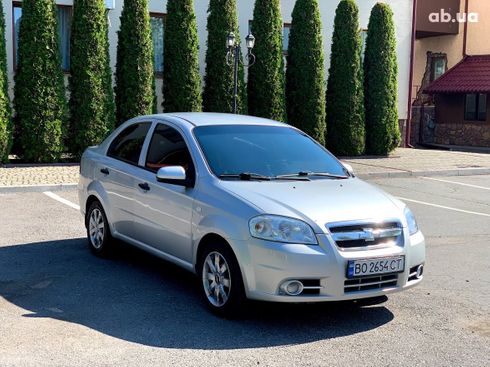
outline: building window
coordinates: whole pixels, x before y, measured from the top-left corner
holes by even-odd
[[[282,41],[283,53],[286,57],[288,53],[289,42],[289,39],[291,27],[291,23],[284,23],[283,28],[283,39]],[[249,20],[248,25],[248,34],[253,34],[253,20]]]
[[[434,57],[433,59],[432,57],[431,77],[431,82],[438,79],[441,76],[446,72],[446,59],[442,57]]]
[[[71,35],[72,13],[72,6],[57,6],[57,16],[58,32],[61,56],[61,66],[64,71],[70,71],[70,39]]]
[[[368,30],[366,29],[361,29],[360,33],[361,39],[361,60],[364,61],[364,59],[366,47],[367,38],[368,34]]]
[[[20,22],[22,13],[22,9],[20,4],[14,4],[13,9],[13,17],[14,39],[14,65],[17,66],[18,54],[18,43],[20,27]]]
[[[70,67],[70,41],[72,17],[72,6],[67,6],[57,5],[57,14],[58,34],[60,42],[61,62],[62,69],[65,71],[69,71]],[[17,66],[18,62],[18,53],[19,37],[20,25],[22,14],[22,7],[21,3],[14,3],[13,8],[13,17],[14,39],[14,65]]]
[[[465,120],[470,121],[486,121],[487,117],[487,94],[466,94],[465,101]]]
[[[292,24],[286,23],[285,23],[283,27],[283,51],[284,55],[288,55],[289,40],[291,25]]]
[[[150,19],[153,45],[154,53],[154,70],[157,75],[162,75],[164,67],[164,40],[165,18],[165,14],[157,13],[150,13]]]

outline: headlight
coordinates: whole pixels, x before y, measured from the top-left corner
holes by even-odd
[[[407,206],[404,211],[405,218],[406,218],[409,230],[410,235],[412,235],[418,232],[419,230],[418,225],[415,218],[413,214]]]
[[[286,217],[271,215],[262,215],[252,218],[249,222],[249,227],[251,236],[257,238],[271,241],[287,243],[312,244],[317,244],[316,237],[312,229],[309,225],[302,221]]]

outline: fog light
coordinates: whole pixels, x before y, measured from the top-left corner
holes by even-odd
[[[300,281],[296,280],[291,280],[283,283],[280,287],[282,291],[288,295],[292,296],[296,296],[302,293],[303,289],[303,285]]]
[[[423,265],[419,265],[417,268],[416,274],[416,278],[419,279],[422,277],[423,273]]]

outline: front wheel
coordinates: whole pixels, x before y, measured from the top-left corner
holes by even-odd
[[[208,246],[200,257],[199,266],[201,281],[201,287],[205,302],[210,310],[219,316],[228,317],[234,317],[238,316],[240,310],[246,300],[241,272],[237,261],[233,253],[229,247],[224,245],[219,244],[212,246]]]
[[[87,212],[86,223],[88,240],[90,249],[95,255],[103,257],[109,255],[112,249],[113,241],[106,215],[99,201],[94,201],[90,206]]]

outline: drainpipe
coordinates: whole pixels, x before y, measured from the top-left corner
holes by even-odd
[[[412,106],[413,82],[414,72],[415,48],[416,31],[417,15],[417,0],[413,0],[412,28],[411,44],[410,67],[409,83],[408,100],[407,122],[407,126],[405,140],[405,147],[412,148],[414,147],[410,143],[411,132],[412,112]]]
[[[469,0],[465,0],[465,21],[464,26],[463,45],[463,57],[464,59],[467,55],[467,44],[468,24],[468,19],[467,19],[469,12]]]

